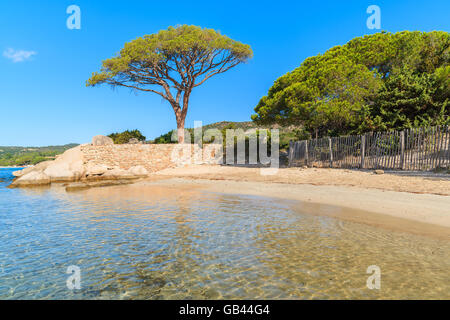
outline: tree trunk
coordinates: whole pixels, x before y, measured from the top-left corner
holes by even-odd
[[[177,127],[178,143],[180,143],[180,144],[185,142],[184,130],[185,122],[185,118],[184,118],[177,116]]]
[[[185,143],[185,133],[184,129],[185,125],[185,119],[187,114],[189,99],[190,94],[190,90],[186,90],[184,94],[183,99],[183,107],[181,110],[178,106],[178,112],[176,112],[177,127],[178,135],[178,143]]]
[[[177,129],[178,143],[185,143],[185,130],[184,132],[185,125],[185,121],[187,113],[189,100],[190,90],[189,90],[184,93],[183,100],[183,105],[182,109],[180,105],[178,102],[178,97],[176,101],[172,100],[171,103],[173,110],[174,110],[177,124]]]

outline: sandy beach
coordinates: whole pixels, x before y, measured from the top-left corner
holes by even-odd
[[[450,239],[450,180],[445,178],[400,176],[392,174],[377,175],[373,173],[347,170],[311,168],[307,169],[291,168],[280,169],[276,175],[261,176],[258,168],[201,165],[182,168],[168,169],[153,174],[150,178],[138,183],[134,187],[141,185],[157,185],[185,189],[195,188],[205,191],[270,197],[300,201],[296,204],[314,214],[324,214],[346,220],[412,233]]]

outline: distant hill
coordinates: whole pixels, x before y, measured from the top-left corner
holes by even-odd
[[[278,125],[257,125],[255,122],[251,121],[238,122],[226,121],[220,121],[222,122],[218,122],[203,126],[203,130],[212,129],[217,129],[221,130],[227,127],[233,126],[236,129],[242,129],[245,131],[251,129],[272,129],[270,128],[279,129],[281,133],[282,132],[289,132],[293,130],[293,127],[282,127]]]
[[[211,123],[213,124],[204,125],[203,128],[204,131],[210,129],[216,129],[221,130],[227,127],[234,126],[234,128],[239,129],[247,130],[255,128],[257,128],[257,126],[254,122],[250,121],[240,122],[224,121],[220,121],[222,122]]]
[[[0,146],[0,166],[17,166],[32,165],[46,160],[50,160],[54,159],[56,155],[63,153],[65,151],[78,145],[73,143],[60,146],[32,147],[8,146]]]

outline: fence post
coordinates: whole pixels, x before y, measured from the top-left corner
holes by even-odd
[[[329,137],[328,136],[329,144],[330,160],[330,168],[334,167],[333,166],[333,159],[332,144],[332,139]]]
[[[308,149],[308,140],[305,140],[305,161],[307,167],[308,165],[309,160]]]
[[[361,135],[361,161],[360,168],[363,169],[365,164],[365,135]]]
[[[405,136],[404,131],[403,129],[400,133],[400,144],[401,148],[400,155],[400,169],[403,170],[404,168],[404,162],[405,144]]]
[[[289,148],[288,161],[288,165],[290,168],[292,163],[293,147],[293,142],[291,139],[289,142]]]

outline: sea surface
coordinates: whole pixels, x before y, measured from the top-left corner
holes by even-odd
[[[450,299],[450,245],[449,241],[392,231],[315,214],[296,202],[260,197],[227,195],[186,188],[148,186],[105,187],[70,193],[60,187],[23,189],[8,189],[14,169],[0,169],[0,227],[0,299],[350,299]],[[380,289],[370,289],[374,284],[367,270],[371,265],[380,269]],[[79,278],[71,271],[74,267],[79,269]],[[330,207],[326,210],[345,210]],[[78,283],[81,289],[73,288]]]

